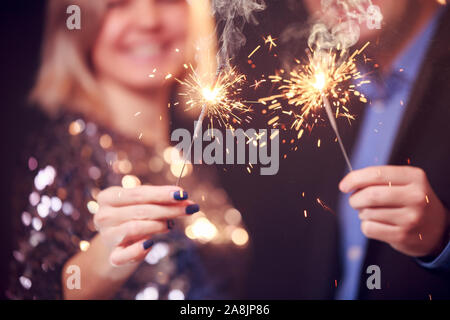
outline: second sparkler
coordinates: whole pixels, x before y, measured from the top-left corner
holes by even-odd
[[[298,140],[302,137],[305,129],[312,130],[324,113],[321,111],[325,108],[325,113],[336,135],[340,147],[350,171],[352,167],[340,136],[336,119],[343,116],[349,120],[355,120],[349,109],[350,98],[354,96],[363,102],[367,102],[365,96],[359,91],[359,87],[370,82],[364,78],[356,65],[356,57],[362,53],[370,43],[366,43],[361,49],[355,51],[349,56],[347,50],[324,50],[319,47],[307,50],[308,60],[304,62],[295,59],[297,66],[286,76],[282,69],[277,75],[270,76],[271,82],[279,85],[278,89],[281,93],[260,99],[261,103],[268,105],[268,109],[276,113],[268,123],[274,126],[278,125],[280,118],[280,113],[287,114],[293,118],[290,128],[296,131]],[[281,100],[287,101],[287,107]]]

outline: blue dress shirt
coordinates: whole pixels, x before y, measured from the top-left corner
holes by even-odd
[[[389,160],[395,138],[398,132],[411,91],[439,21],[440,13],[437,13],[429,23],[404,51],[394,63],[389,76],[382,79],[372,79],[370,84],[361,87],[361,91],[366,95],[371,102],[367,107],[362,123],[351,158],[354,169],[360,169],[371,166],[386,165]],[[362,233],[360,229],[360,222],[357,211],[349,206],[349,195],[341,195],[338,204],[340,236],[340,255],[343,266],[343,275],[338,288],[337,299],[347,300],[356,299],[359,291],[361,274],[366,272],[362,270],[368,240]],[[450,267],[450,243],[439,257],[432,262],[421,263],[424,267],[435,268]]]

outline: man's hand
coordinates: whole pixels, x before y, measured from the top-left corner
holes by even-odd
[[[382,166],[378,167],[371,167],[349,173],[340,183],[339,188],[342,192],[347,193],[353,192],[348,203],[356,210],[358,210],[361,221],[361,230],[369,238],[378,240],[388,243],[395,249],[407,255],[415,257],[434,256],[438,255],[448,240],[447,230],[449,221],[448,212],[430,186],[425,172],[421,169],[408,166]]]

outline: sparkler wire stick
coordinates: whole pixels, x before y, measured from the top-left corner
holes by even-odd
[[[182,176],[187,163],[187,161],[190,157],[193,144],[199,133],[201,128],[202,128],[203,121],[206,115],[207,104],[203,104],[200,115],[197,121],[197,123],[194,129],[194,132],[192,140],[188,151],[184,157],[183,161],[183,165],[180,173],[177,180],[176,186],[179,186],[181,181]],[[216,74],[216,82],[221,72],[223,68],[222,64],[217,67]]]
[[[337,125],[337,124],[333,115],[333,114],[330,103],[327,97],[323,94],[322,96],[325,109],[331,125],[337,137],[339,145],[344,156],[347,165],[350,171],[353,171],[353,169],[347,153],[342,141]]]
[[[191,154],[192,146],[200,131],[201,130],[203,121],[206,114],[206,105],[205,103],[202,107],[201,112],[194,130],[193,138],[192,138],[190,146],[183,160],[183,165],[181,171],[177,180],[176,186],[179,186],[180,184],[183,173],[188,160]]]

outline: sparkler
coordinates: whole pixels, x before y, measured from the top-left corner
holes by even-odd
[[[240,114],[249,112],[251,109],[243,102],[239,100],[239,93],[242,91],[241,86],[246,79],[245,75],[238,73],[235,67],[225,68],[221,66],[217,68],[215,80],[213,84],[204,84],[203,77],[196,72],[192,66],[188,66],[191,72],[186,80],[176,80],[187,89],[179,94],[188,98],[187,102],[188,110],[195,108],[202,108],[194,130],[194,134],[188,152],[184,155],[183,164],[180,174],[177,181],[177,186],[179,185],[183,173],[188,159],[189,159],[194,141],[197,137],[202,127],[203,122],[206,116],[210,119],[211,128],[213,125],[213,120],[217,119],[222,126],[227,127],[232,127],[232,123],[241,123]]]
[[[289,73],[289,78],[278,75],[270,76],[271,81],[279,84],[280,94],[260,99],[260,103],[272,102],[268,109],[273,110],[281,109],[283,113],[295,115],[291,127],[298,131],[298,139],[302,136],[307,119],[311,116],[320,117],[319,111],[325,109],[329,121],[335,133],[349,170],[353,170],[338,130],[336,118],[340,116],[346,117],[349,121],[354,119],[347,107],[351,96],[357,96],[363,102],[367,102],[365,96],[356,89],[364,84],[369,83],[358,70],[356,66],[356,56],[362,53],[370,43],[366,43],[361,49],[355,51],[349,58],[345,58],[347,53],[345,50],[329,50],[311,49],[307,52],[308,58],[306,63],[296,60],[299,66]],[[286,113],[278,99],[287,99],[289,105],[294,106],[292,111]],[[276,125],[281,117],[277,115],[269,121],[270,125]],[[333,113],[332,106],[336,107]]]
[[[323,101],[326,112],[331,125],[337,137],[338,141],[340,147],[344,157],[347,165],[350,171],[353,171],[353,169],[347,153],[342,141],[335,119],[333,116],[330,104],[328,99],[324,94],[323,99]]]
[[[251,110],[244,102],[240,100],[239,96],[242,89],[242,85],[246,80],[245,75],[238,73],[235,67],[218,67],[216,74],[215,79],[211,85],[211,81],[204,81],[204,79],[210,79],[211,77],[202,76],[197,73],[192,66],[188,66],[191,72],[188,76],[186,80],[176,80],[186,89],[179,94],[187,98],[186,104],[189,110],[196,108],[201,108],[201,115],[203,114],[202,120],[207,116],[211,122],[211,126],[213,126],[213,120],[217,119],[221,125],[228,127],[232,126],[232,123],[241,123],[242,120],[240,115]]]

